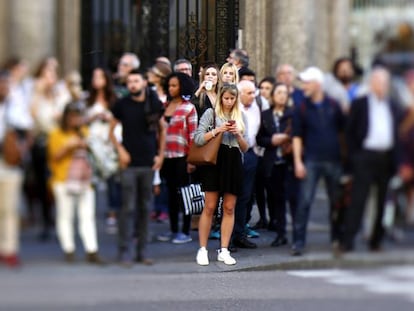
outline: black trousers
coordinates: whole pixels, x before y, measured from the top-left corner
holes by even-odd
[[[268,195],[268,202],[269,214],[270,222],[276,226],[276,231],[279,236],[286,236],[286,172],[287,167],[285,163],[281,164],[273,165],[272,171],[270,176],[266,180],[266,191]]]
[[[250,221],[252,209],[255,200],[256,201],[261,221],[267,223],[266,207],[267,203],[266,200],[265,175],[263,161],[263,157],[258,157],[258,162],[256,174],[254,190],[255,192],[252,197],[247,216],[246,224]]]
[[[186,157],[182,157],[178,158],[165,158],[164,160],[163,167],[161,172],[166,181],[168,189],[168,202],[171,233],[179,233],[178,225],[179,227],[179,215],[183,210],[182,199],[179,192],[179,188],[189,184],[189,177],[187,171],[187,166]],[[183,224],[181,232],[187,235],[189,235],[190,228],[191,224],[191,215],[183,215]]]
[[[354,239],[360,228],[370,188],[374,185],[377,189],[376,206],[376,216],[373,231],[369,241],[370,247],[379,247],[384,236],[384,229],[382,223],[387,190],[392,171],[392,157],[390,152],[379,152],[363,150],[354,155],[352,165],[353,183],[351,193],[351,202],[345,214],[345,224],[343,242],[344,246],[348,249],[352,249],[354,245]]]

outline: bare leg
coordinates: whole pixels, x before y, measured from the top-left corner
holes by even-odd
[[[219,197],[219,192],[211,192],[205,191],[205,205],[199,221],[199,239],[200,247],[207,247],[208,238],[210,231],[215,210],[217,206],[217,202]]]
[[[228,248],[234,225],[234,212],[237,198],[238,197],[232,194],[226,193],[224,194],[223,209],[223,217],[221,227],[221,247],[224,248]]]

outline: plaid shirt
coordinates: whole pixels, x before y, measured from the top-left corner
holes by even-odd
[[[184,101],[180,106],[178,106],[171,118],[170,122],[168,124],[166,139],[165,158],[172,158],[183,157],[188,154],[189,148],[193,140],[194,134],[198,124],[197,113],[195,107],[192,103],[188,101]]]

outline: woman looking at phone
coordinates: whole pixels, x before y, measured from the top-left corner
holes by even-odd
[[[196,262],[200,265],[208,265],[209,261],[207,247],[208,238],[214,213],[220,194],[223,194],[223,214],[221,228],[221,247],[218,253],[217,260],[223,262],[227,265],[233,265],[237,262],[231,255],[228,248],[234,224],[234,210],[237,197],[241,190],[242,186],[242,153],[248,149],[248,144],[246,139],[245,122],[238,104],[238,90],[236,85],[229,84],[225,84],[221,87],[216,104],[215,109],[210,108],[203,115],[194,136],[194,142],[198,145],[203,145],[207,143],[220,133],[223,133],[222,140],[218,153],[217,164],[213,166],[209,166],[200,176],[202,187],[205,192],[205,206],[200,219],[199,226],[199,240],[200,246],[196,258]],[[215,120],[216,127],[212,128]]]

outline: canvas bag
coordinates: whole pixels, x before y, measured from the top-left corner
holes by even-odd
[[[201,214],[204,207],[205,201],[205,193],[201,189],[201,185],[198,183],[194,183],[180,188],[180,192],[182,197],[185,215],[197,215]]]

